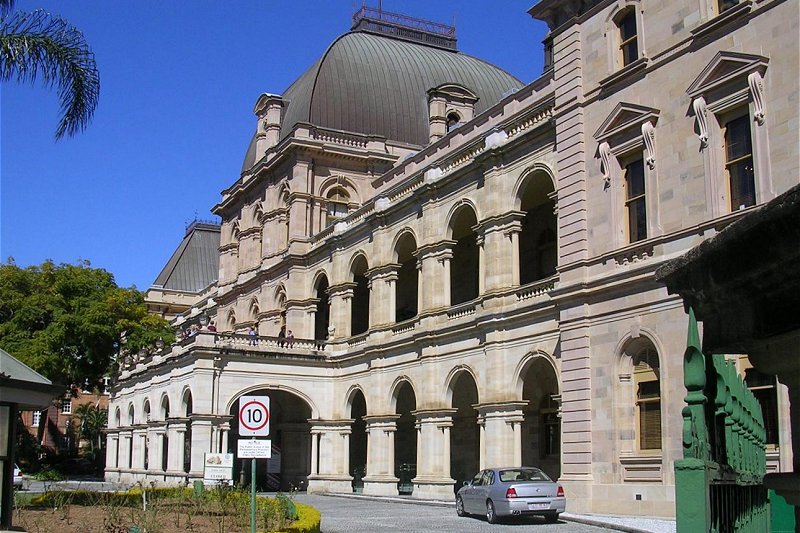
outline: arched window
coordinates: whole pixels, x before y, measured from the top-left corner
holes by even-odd
[[[357,335],[365,332],[369,329],[370,295],[369,283],[366,274],[368,267],[367,261],[363,255],[360,255],[354,262],[352,268],[352,279],[355,284],[351,307],[351,335]]]
[[[619,48],[619,56],[621,64],[623,67],[637,60],[639,56],[639,51],[636,15],[634,7],[629,7],[618,14],[615,20],[618,32]]]
[[[452,240],[456,241],[453,251],[450,268],[450,305],[456,305],[477,298],[479,293],[479,251],[477,241],[477,235],[473,229],[477,222],[476,214],[471,207],[465,205],[458,209],[451,220]]]
[[[461,122],[460,116],[455,112],[451,112],[447,114],[446,125],[447,132],[449,132],[456,128],[460,126]]]
[[[258,316],[260,312],[258,301],[255,297],[250,301],[249,310],[250,320],[256,322],[256,328],[258,325]]]
[[[651,346],[640,348],[633,359],[633,378],[637,419],[637,429],[639,450],[646,451],[657,451],[662,449],[661,410],[660,373],[658,354]]]
[[[418,277],[417,260],[415,254],[417,246],[413,234],[406,233],[398,240],[395,252],[397,262],[400,266],[395,287],[395,320],[399,322],[412,318],[418,314]]]
[[[350,195],[348,193],[343,187],[335,187],[327,194],[327,225],[333,224],[339,219],[344,217],[348,214],[349,210]]]
[[[227,330],[233,332],[235,331],[236,325],[236,318],[234,310],[230,310],[227,315]]]
[[[151,418],[151,411],[150,404],[149,400],[145,400],[144,407],[143,406],[144,416],[144,421],[149,422]]]

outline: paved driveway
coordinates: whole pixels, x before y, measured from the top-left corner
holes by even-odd
[[[541,533],[558,532],[595,533],[608,530],[596,527],[568,522],[561,520],[555,524],[546,524],[543,519],[536,517],[522,518],[494,525],[489,525],[483,517],[470,517],[460,518],[456,515],[454,507],[443,507],[410,503],[353,499],[333,496],[298,494],[295,501],[312,505],[322,512],[322,533],[346,533],[359,532],[368,533],[399,532],[408,533],[449,532],[465,533],[472,532],[514,532],[519,533],[534,532]]]

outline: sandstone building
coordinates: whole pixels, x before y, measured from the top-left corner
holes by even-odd
[[[245,393],[270,395],[275,459],[259,463],[259,485],[323,491],[452,498],[454,486],[484,467],[509,464],[538,464],[566,486],[569,511],[674,516],[674,459],[681,457],[682,362],[687,320],[681,301],[654,280],[654,270],[798,182],[798,3],[784,0],[572,0],[540,0],[529,13],[547,24],[545,71],[528,84],[493,66],[457,51],[454,28],[363,8],[345,33],[282,94],[261,94],[253,108],[258,122],[238,180],[227,187],[212,211],[221,217],[218,282],[176,319],[180,326],[214,319],[217,332],[204,328],[170,348],[128,359],[112,392],[106,478],[174,482],[201,477],[204,452],[236,451],[238,398]],[[769,412],[770,469],[786,469],[791,456],[785,388],[751,369],[743,356],[741,369]]]

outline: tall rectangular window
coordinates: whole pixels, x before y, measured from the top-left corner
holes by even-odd
[[[636,399],[635,397],[638,419],[638,433],[639,449],[643,451],[656,451],[662,449],[661,412],[661,404],[658,354],[648,347],[638,353],[634,360],[634,380]]]
[[[636,242],[647,238],[647,223],[645,193],[645,176],[644,163],[642,157],[632,161],[625,166],[625,182],[626,196],[625,205],[627,213],[628,223],[628,233],[630,242]]]
[[[38,428],[40,424],[41,420],[41,411],[34,411],[32,414],[32,426]]]
[[[756,204],[755,191],[755,178],[753,160],[753,153],[749,115],[745,115],[729,121],[725,125],[725,133],[724,137],[726,162],[726,172],[728,176],[730,195],[730,210],[735,211]]]
[[[745,371],[745,383],[758,401],[761,407],[766,435],[765,442],[771,445],[778,445],[778,417],[777,398],[776,377],[762,373],[753,368]]]
[[[625,66],[635,61],[638,57],[638,44],[637,39],[636,16],[634,9],[628,9],[625,13],[619,20],[618,25],[620,36],[620,50],[622,61],[622,65]]]
[[[61,413],[64,414],[71,414],[72,412],[72,403],[71,399],[64,399],[63,401],[62,399]]]

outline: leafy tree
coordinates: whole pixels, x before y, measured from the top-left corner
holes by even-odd
[[[102,430],[107,426],[108,411],[88,403],[79,406],[74,413],[79,422],[79,437],[81,440],[85,439],[89,444],[89,455],[94,461],[100,455],[103,450],[103,435]]]
[[[100,86],[99,75],[94,57],[82,33],[63,19],[38,10],[31,13],[13,11],[15,0],[0,0],[0,81],[5,82],[14,79],[23,83],[34,83],[39,75],[47,88],[57,86],[61,108],[61,115],[55,136],[58,141],[66,134],[71,136],[85,129],[92,117],[98,102]]]
[[[166,321],[147,312],[143,294],[134,288],[121,288],[116,285],[112,274],[104,270],[92,268],[87,260],[76,265],[66,264],[57,265],[49,260],[39,266],[20,268],[11,260],[0,266],[0,347],[52,381],[65,384],[98,385],[104,376],[113,370],[121,339],[125,338],[125,349],[132,352],[152,347],[160,337],[168,344],[174,339],[174,334]]]

